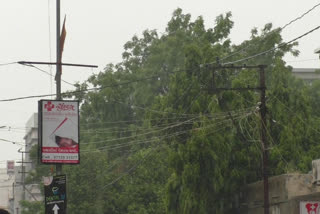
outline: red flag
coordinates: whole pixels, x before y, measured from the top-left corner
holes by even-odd
[[[64,44],[66,36],[66,30],[65,25],[66,17],[65,15],[63,25],[60,38],[60,56],[59,63],[63,62],[62,61],[62,55],[64,47]],[[62,73],[62,67],[60,64],[60,73]]]

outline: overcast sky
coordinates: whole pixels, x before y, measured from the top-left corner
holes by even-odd
[[[159,33],[163,32],[174,10],[179,7],[186,13],[190,13],[194,19],[200,15],[204,18],[206,27],[214,27],[215,17],[231,10],[235,24],[231,34],[232,42],[237,44],[249,38],[251,29],[255,27],[261,28],[267,23],[272,22],[275,27],[281,27],[304,13],[320,2],[319,0],[270,0],[266,1],[256,0],[226,0],[222,1],[212,0],[164,0],[160,1],[148,0],[119,0],[115,1],[99,0],[61,0],[61,17],[67,15],[66,27],[67,35],[63,56],[63,62],[99,65],[99,69],[64,68],[62,78],[68,82],[84,81],[94,72],[102,71],[106,64],[120,62],[123,49],[123,45],[135,35],[140,35],[144,29],[156,29]],[[54,61],[56,48],[55,39],[56,32],[55,21],[56,0],[8,0],[1,2],[0,11],[0,24],[1,28],[0,45],[0,64],[21,61]],[[13,64],[0,67],[0,99],[55,93],[55,84],[47,74],[33,68]],[[0,129],[0,138],[23,143],[24,129],[25,125],[32,113],[37,111],[37,98],[19,101],[7,102],[0,102],[0,127],[7,126]],[[301,53],[299,57],[286,56],[286,62],[294,67],[320,68],[320,61],[313,51],[320,46],[320,29],[298,41]],[[291,40],[320,25],[320,7],[317,7],[306,16],[287,27],[282,34],[285,42]],[[20,147],[7,142],[0,141],[0,167],[3,167],[4,160],[14,160],[19,159],[20,155],[17,151]],[[47,66],[38,66],[45,71],[55,73],[55,69]],[[62,83],[62,92],[73,87]]]

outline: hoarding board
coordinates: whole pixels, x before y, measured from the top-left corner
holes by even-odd
[[[66,212],[67,207],[66,186],[66,175],[60,175],[56,176],[44,177],[44,181],[45,209],[45,214],[65,214]]]
[[[300,204],[300,214],[320,214],[320,201],[301,201]]]
[[[79,101],[73,101],[43,100],[39,100],[39,125],[40,129],[39,131],[40,157],[42,163],[53,164],[78,164],[80,160],[79,153]]]
[[[12,160],[8,161],[7,162],[7,174],[14,173],[15,161],[10,161]]]

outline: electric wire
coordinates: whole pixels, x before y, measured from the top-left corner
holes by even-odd
[[[175,132],[169,135],[167,134],[164,138],[162,134],[154,136],[149,140],[141,140],[143,141],[136,140],[124,143],[109,145],[102,147],[98,148],[96,152],[104,150],[111,150],[120,148],[133,145],[142,144],[156,141],[160,139],[161,140],[166,139],[172,137],[181,135],[191,131],[195,131],[204,130],[213,127],[218,126],[222,126],[224,123],[232,121],[229,119],[225,119],[227,120],[220,121],[217,123],[212,124],[198,128],[193,128],[181,131]],[[249,116],[252,112],[236,117],[235,119],[237,119]],[[81,152],[92,152],[92,150],[84,150]]]
[[[141,162],[132,167],[120,176],[115,180],[114,180],[110,183],[104,186],[103,188],[105,188],[111,185],[112,185],[118,181],[125,176],[129,174],[134,171],[137,167],[143,163],[145,161],[139,161]],[[176,101],[174,105],[179,101],[177,100],[181,100],[180,99],[176,100]],[[186,90],[185,95],[187,92]],[[162,121],[162,120],[163,119],[159,120]],[[150,151],[149,155],[151,153]],[[144,160],[146,159],[141,159]],[[152,149],[154,149],[153,147]]]
[[[272,148],[275,148],[277,150],[280,157],[286,165],[286,167],[287,169],[289,165],[288,162],[283,156],[280,150],[275,143],[275,142],[271,134],[266,125],[263,121],[260,115],[256,115],[257,117],[264,127],[265,131],[266,129],[267,134],[271,140],[272,141],[270,141],[273,147]],[[266,148],[265,149],[269,150],[270,148],[270,147]],[[297,171],[297,168],[296,169]]]
[[[295,117],[297,117],[303,124],[307,126],[318,134],[320,134],[320,131],[316,129],[306,122],[298,115],[294,113],[292,109],[291,109],[280,100],[279,99],[278,97],[274,96],[274,97],[278,102],[279,103],[288,110],[291,114],[295,115]]]
[[[0,141],[7,142],[18,145],[22,146],[26,145],[24,143],[20,142],[13,141],[1,138],[0,137]]]
[[[9,63],[0,63],[0,66],[5,66],[15,64],[18,62],[11,62]]]
[[[138,82],[147,80],[154,79],[158,78],[158,76],[150,76],[152,77],[148,77],[125,82],[114,84],[109,85],[105,86],[97,87],[87,89],[70,91],[65,92],[61,93],[62,96],[67,95],[69,95],[84,92],[94,91],[103,89],[107,88],[116,87],[124,85],[126,85]],[[13,98],[5,99],[1,99],[0,102],[9,102],[21,100],[27,99],[40,98],[52,96],[56,96],[55,92],[54,94],[50,94],[36,95],[26,96]]]
[[[135,132],[151,130],[158,130],[165,127],[173,125],[179,123],[179,120],[178,122],[174,122],[172,123],[159,125],[155,126],[147,127],[138,127],[130,128],[132,127],[122,128],[116,128],[112,127],[106,128],[100,128],[83,130],[82,128],[81,133],[84,134],[97,134],[116,133],[122,133],[131,132],[129,133]],[[208,117],[212,120],[216,120],[223,119],[229,117],[229,115],[223,115],[219,116],[216,116]],[[247,109],[249,110],[243,111],[239,111],[235,113],[232,113],[232,116],[250,111],[249,109],[254,109],[252,107],[250,108]],[[191,124],[194,122],[200,122],[203,120],[199,119],[196,120],[196,119],[191,122],[191,121],[185,124]],[[155,120],[151,120],[149,121],[153,121]],[[171,119],[173,118],[168,118]]]
[[[146,156],[145,158],[143,158],[136,164],[123,173],[112,181],[110,182],[106,185],[102,187],[103,190],[108,187],[114,184],[122,178],[127,175],[131,173],[132,172],[144,162],[146,161],[146,158],[150,157],[151,152],[155,150],[158,147],[154,147],[153,150],[149,151],[149,152]],[[213,131],[219,131],[225,128],[226,127],[219,127],[219,129]]]
[[[151,149],[144,158],[141,158],[138,163],[134,165],[126,171],[121,175],[107,184],[102,187],[101,189],[104,190],[108,187],[111,186],[120,180],[127,175],[128,175],[136,169],[148,159],[151,157],[151,153],[156,150],[157,147],[155,147]]]
[[[319,3],[315,5],[304,13],[298,17],[294,19],[288,23],[286,24],[282,27],[281,26],[281,30],[285,29],[287,27],[298,20],[301,19],[306,15],[319,6],[320,6],[320,3]]]
[[[279,44],[279,45],[275,47],[270,49],[251,56],[247,57],[237,60],[229,62],[223,63],[221,64],[224,65],[230,65],[238,63],[252,59],[262,55],[264,55],[268,53],[276,50],[280,48],[296,41],[312,33],[320,28],[320,26],[318,26],[301,35],[287,42]]]
[[[139,166],[144,163],[145,160],[146,162],[146,157],[144,158],[142,158],[137,164],[133,166],[128,170],[122,174],[122,175],[115,179],[111,182],[104,186],[103,187],[104,190],[105,188],[112,185],[117,182],[125,176],[130,174],[131,173]],[[148,155],[147,153],[147,158],[149,158],[152,151],[154,151],[156,147],[153,147],[151,151],[149,151]],[[176,101],[174,105],[176,105],[177,101]],[[161,119],[160,121],[162,121]]]
[[[303,62],[312,61],[316,61],[320,60],[316,58],[314,59],[306,59],[298,60],[286,61],[286,63],[290,63]]]
[[[118,138],[106,140],[100,141],[95,143],[108,142],[120,140],[133,138],[147,135],[152,133],[159,132],[157,131],[152,131],[138,135],[130,136],[128,137]],[[187,120],[170,126],[169,126],[159,130],[160,131],[162,131],[172,128],[185,124],[187,123],[185,122],[189,122],[196,118],[194,118]],[[85,144],[89,144],[91,143],[87,143]]]
[[[157,148],[158,147],[154,147],[144,158],[140,159],[140,161],[136,164],[134,165],[119,176],[110,182],[106,185],[101,188],[104,189],[114,184],[124,177],[125,176],[130,174],[136,169],[150,157],[151,152]],[[178,134],[181,134],[182,132],[177,132],[177,133],[169,135],[169,137],[171,137]],[[200,128],[196,128],[197,131],[201,129],[207,128],[209,127],[204,127]],[[158,138],[154,140],[162,140]],[[225,128],[220,126],[220,129]],[[119,148],[121,147],[116,147]],[[248,113],[247,115],[249,115]],[[189,129],[188,131],[190,131]],[[186,131],[182,131],[184,132]],[[163,136],[162,137],[163,139]]]
[[[118,181],[119,180],[126,175],[132,172],[135,168],[136,167],[130,169],[130,170],[123,174],[123,176],[121,176],[114,181],[113,181],[111,185]],[[174,104],[175,106],[177,103],[180,99],[177,99]],[[182,97],[186,94],[188,93],[188,91],[187,89]],[[159,121],[162,121],[164,117],[161,117],[163,118]],[[106,186],[110,186],[110,182],[109,185]],[[142,164],[141,162],[139,165]]]
[[[306,15],[319,6],[320,6],[320,3],[319,3],[315,5],[310,9],[308,10],[304,13],[298,17],[290,21],[278,30],[282,31],[287,27],[300,19],[301,19]],[[251,46],[250,43],[249,45],[233,53],[232,53],[229,55],[222,58],[221,61],[223,61],[237,54],[242,52]],[[214,62],[210,63],[208,64],[214,64]]]
[[[39,67],[36,66],[31,64],[24,64],[26,63],[20,65],[27,66],[28,66],[36,69],[52,77],[53,77],[55,76],[51,74],[53,73],[51,73],[39,68]],[[65,83],[74,87],[75,85],[62,79],[60,80]]]

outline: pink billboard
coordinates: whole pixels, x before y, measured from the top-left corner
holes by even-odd
[[[55,163],[68,164],[78,164],[80,159],[79,154],[79,102],[66,100],[62,101],[54,100],[39,100],[39,144],[41,156],[41,162],[51,164]]]
[[[14,173],[15,161],[11,160],[9,161],[7,161],[7,173],[10,174],[10,173]]]

